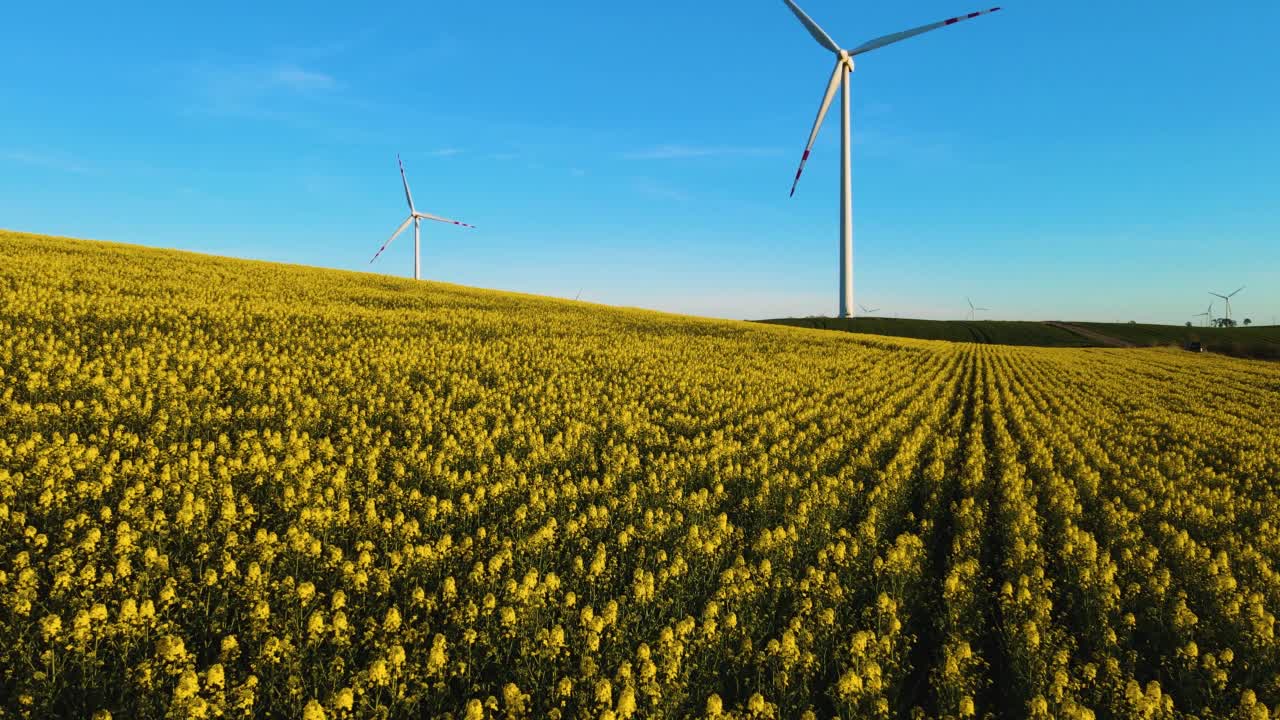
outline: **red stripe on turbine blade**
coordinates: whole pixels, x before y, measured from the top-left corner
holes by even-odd
[[[982,14],[978,12],[974,12],[967,15],[967,19],[969,19],[974,18]]]
[[[946,25],[950,25],[954,24],[959,21],[959,18],[953,18],[946,20],[944,24]]]
[[[806,149],[803,154],[802,157],[802,163],[805,162],[810,154],[810,150]]]

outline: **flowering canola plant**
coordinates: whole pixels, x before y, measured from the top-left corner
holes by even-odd
[[[0,232],[0,717],[337,718],[1246,718],[1280,718],[1280,366],[1162,350],[1057,350],[912,341],[703,320],[394,279]]]

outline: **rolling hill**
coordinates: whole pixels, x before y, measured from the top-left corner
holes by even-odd
[[[1255,718],[1280,708],[1280,524],[1280,365],[1161,349],[1044,348],[922,340],[693,318],[386,277],[0,231],[0,717],[171,718],[718,718]],[[990,336],[1031,337],[1041,326],[979,324]]]
[[[760,321],[766,323],[808,328],[921,339],[1008,345],[1052,347],[1087,347],[1097,345],[1081,335],[1040,322],[1024,321],[944,321],[871,317],[847,318],[780,318]]]
[[[1247,358],[1264,359],[1280,359],[1280,326],[1259,326],[1228,328],[1212,328],[1122,323],[1004,321],[945,321],[868,317],[848,318],[784,318],[765,320],[758,322],[808,328],[900,337],[1021,346],[1057,347],[1158,346],[1181,347],[1192,341],[1200,342],[1206,351]]]

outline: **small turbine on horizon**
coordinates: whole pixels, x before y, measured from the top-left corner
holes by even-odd
[[[966,297],[966,302],[968,303],[970,310],[967,319],[971,321],[976,320],[976,314],[979,312],[989,311],[989,308],[981,307],[976,307],[968,297]]]
[[[1205,312],[1199,313],[1192,316],[1195,317],[1205,317],[1204,323],[1206,327],[1209,326],[1210,322],[1212,318],[1212,311],[1213,303],[1211,302],[1207,308]]]
[[[397,159],[407,202],[410,214],[370,260],[370,265],[374,262],[399,234],[403,232],[412,221],[414,228],[414,268],[413,279],[420,280],[420,222],[424,219],[447,223],[469,228],[475,229],[475,226],[426,213],[416,211],[407,179],[404,167],[399,155],[397,153]]]
[[[873,39],[852,49],[844,49],[828,35],[792,0],[783,0],[817,43],[835,55],[835,65],[799,165],[791,190],[793,195],[838,85],[841,87],[841,181],[839,317],[848,318],[853,316],[853,218],[851,192],[850,127],[850,75],[854,69],[853,57],[927,32],[998,11],[999,6]]]
[[[881,308],[869,308],[863,305],[859,304],[858,306],[864,313],[868,314],[872,314],[878,312]]]
[[[1242,286],[1235,291],[1227,295],[1224,295],[1210,291],[1209,294],[1213,295],[1222,299],[1225,301],[1225,318],[1229,320],[1231,319],[1231,310],[1230,299],[1243,290],[1246,286]]]

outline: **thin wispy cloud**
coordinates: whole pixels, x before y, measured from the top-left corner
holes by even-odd
[[[942,162],[953,159],[956,153],[955,146],[943,139],[925,134],[912,134],[895,131],[887,131],[874,128],[865,128],[853,134],[853,142],[858,151],[878,156],[891,157],[906,161]]]
[[[330,75],[324,73],[302,69],[298,67],[288,66],[276,68],[270,72],[270,84],[299,92],[307,92],[334,89],[337,85],[336,80]]]
[[[233,65],[202,65],[191,70],[184,82],[195,95],[189,111],[219,115],[234,115],[258,117],[279,117],[297,109],[299,105],[323,100],[335,96],[342,86],[334,76],[324,72],[290,63],[268,63]]]
[[[463,149],[454,147],[447,147],[426,152],[425,155],[432,157],[450,157],[459,155],[465,152]]]
[[[29,149],[8,149],[0,151],[0,158],[6,161],[23,165],[83,175],[93,174],[97,171],[73,157],[64,153]]]
[[[654,199],[666,201],[681,202],[688,202],[691,198],[686,192],[657,181],[647,178],[636,179],[632,186],[635,193]]]
[[[334,39],[330,41],[298,45],[286,45],[274,49],[274,54],[280,57],[289,59],[295,62],[308,62],[328,59],[344,55],[368,46],[380,33],[375,27],[366,27],[359,30]]]
[[[782,151],[778,148],[738,146],[705,146],[670,144],[666,144],[624,153],[622,158],[632,160],[672,160],[717,157],[756,157],[777,155]]]

